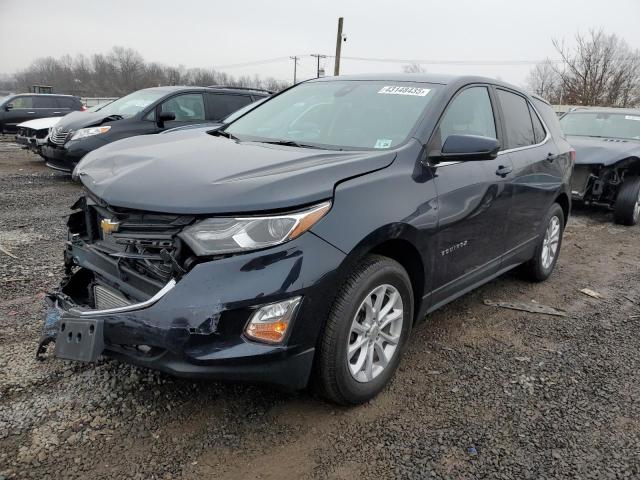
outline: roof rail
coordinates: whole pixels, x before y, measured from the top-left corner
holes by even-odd
[[[206,87],[208,88],[212,88],[229,89],[238,90],[253,91],[262,92],[270,94],[273,94],[273,92],[265,89],[260,88],[248,87],[240,87],[225,85],[210,85]]]

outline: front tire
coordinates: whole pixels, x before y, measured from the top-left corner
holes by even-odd
[[[614,219],[616,223],[629,226],[636,225],[640,218],[640,177],[629,177],[623,182],[619,190],[616,201],[614,211]]]
[[[548,279],[554,269],[558,259],[561,247],[563,234],[565,223],[564,212],[560,204],[554,203],[549,210],[542,225],[544,229],[541,233],[533,258],[525,266],[525,270],[529,278],[534,281],[540,282]]]
[[[331,309],[319,344],[316,375],[316,382],[319,392],[326,398],[338,404],[349,405],[364,403],[377,395],[389,382],[397,367],[410,332],[413,318],[413,293],[411,283],[407,273],[399,263],[389,258],[372,254],[364,259],[342,285]]]

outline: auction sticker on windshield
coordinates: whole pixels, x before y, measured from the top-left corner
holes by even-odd
[[[631,120],[640,121],[640,116],[638,116],[626,115],[625,118],[627,120]]]
[[[377,92],[380,94],[405,95],[416,96],[426,96],[430,91],[430,89],[426,88],[411,87],[401,86],[385,86]]]

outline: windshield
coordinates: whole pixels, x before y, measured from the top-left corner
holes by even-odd
[[[254,109],[228,126],[225,131],[241,140],[265,142],[289,142],[332,149],[388,149],[402,144],[407,138],[440,85],[411,82],[369,81],[343,81],[338,80],[303,83],[275,97]]]
[[[599,137],[610,137],[626,139],[640,139],[640,114],[589,112],[572,112],[559,119],[564,130],[567,135]]]
[[[115,115],[126,118],[135,115],[157,100],[166,95],[167,92],[155,90],[140,90],[114,101],[106,106],[98,110],[106,116]]]

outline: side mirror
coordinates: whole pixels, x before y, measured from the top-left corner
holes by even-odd
[[[449,135],[446,139],[442,148],[441,152],[431,155],[439,161],[448,161],[452,160],[463,161],[475,161],[495,159],[499,151],[500,147],[498,140],[494,138],[474,135]]]
[[[156,124],[158,128],[164,128],[165,126],[165,122],[175,120],[176,116],[174,112],[170,112],[162,111],[156,115]]]
[[[4,108],[5,111],[9,111],[13,109],[14,107],[15,106],[11,103],[9,103],[5,105]]]

